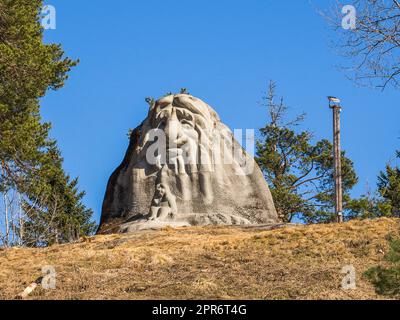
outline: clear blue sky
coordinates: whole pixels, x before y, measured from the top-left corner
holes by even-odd
[[[80,178],[80,188],[88,192],[84,202],[95,211],[95,219],[99,219],[107,179],[123,158],[128,142],[127,133],[129,128],[135,128],[147,114],[146,96],[158,97],[170,91],[177,91],[182,87],[188,88],[190,92],[212,105],[230,128],[260,128],[266,121],[265,111],[258,104],[269,80],[274,79],[278,85],[278,93],[284,96],[293,112],[307,112],[304,128],[314,132],[316,138],[331,138],[331,113],[327,106],[326,95],[335,95],[342,98],[344,107],[343,118],[343,147],[354,162],[360,181],[353,195],[363,194],[367,182],[374,188],[377,174],[394,156],[394,151],[400,147],[400,109],[398,105],[399,91],[389,90],[382,92],[364,88],[358,88],[334,67],[342,61],[328,44],[336,37],[316,11],[315,7],[327,8],[329,0],[298,0],[294,1],[260,0],[238,1],[233,0],[203,1],[142,1],[122,0],[108,1],[48,0],[47,4],[55,5],[57,12],[57,29],[45,31],[45,41],[61,43],[69,57],[81,59],[80,65],[73,70],[65,87],[57,92],[52,92],[43,99],[42,108],[44,119],[53,123],[52,136],[57,139],[65,160],[65,169],[71,176]]]

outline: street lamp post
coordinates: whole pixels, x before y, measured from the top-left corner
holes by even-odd
[[[335,194],[335,213],[337,218],[337,222],[342,223],[343,221],[343,195],[342,184],[341,161],[341,150],[340,127],[340,115],[342,109],[340,105],[340,99],[330,96],[328,98],[329,102],[329,106],[333,111],[333,134],[334,156],[334,172]]]

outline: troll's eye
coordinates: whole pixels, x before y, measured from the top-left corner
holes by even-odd
[[[181,124],[184,128],[191,129],[193,128],[193,124],[189,121],[187,120],[183,120],[182,119]]]

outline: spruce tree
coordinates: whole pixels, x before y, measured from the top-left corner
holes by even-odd
[[[60,44],[45,44],[43,40],[43,30],[40,23],[40,12],[43,4],[41,0],[1,0],[0,5],[0,191],[3,195],[16,190],[21,196],[20,207],[25,212],[14,224],[13,232],[20,228],[21,243],[29,245],[42,245],[73,240],[81,235],[93,232],[94,224],[90,221],[91,211],[86,209],[81,201],[83,196],[77,189],[77,180],[71,180],[62,167],[63,160],[57,147],[56,142],[49,137],[50,123],[43,122],[40,115],[40,100],[48,90],[57,90],[63,87],[69,72],[79,62],[66,58]],[[50,220],[45,217],[51,213],[53,215]],[[42,232],[44,227],[52,232]],[[54,199],[58,199],[56,208]]]

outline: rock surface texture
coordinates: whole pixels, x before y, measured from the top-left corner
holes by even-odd
[[[208,105],[199,99],[187,94],[165,96],[151,106],[147,117],[141,125],[132,132],[129,147],[123,161],[110,178],[103,203],[101,223],[98,233],[130,232],[139,230],[156,228],[201,225],[244,225],[273,224],[279,222],[270,191],[260,170],[252,157],[248,155],[234,137],[232,131],[222,123],[216,112]]]

